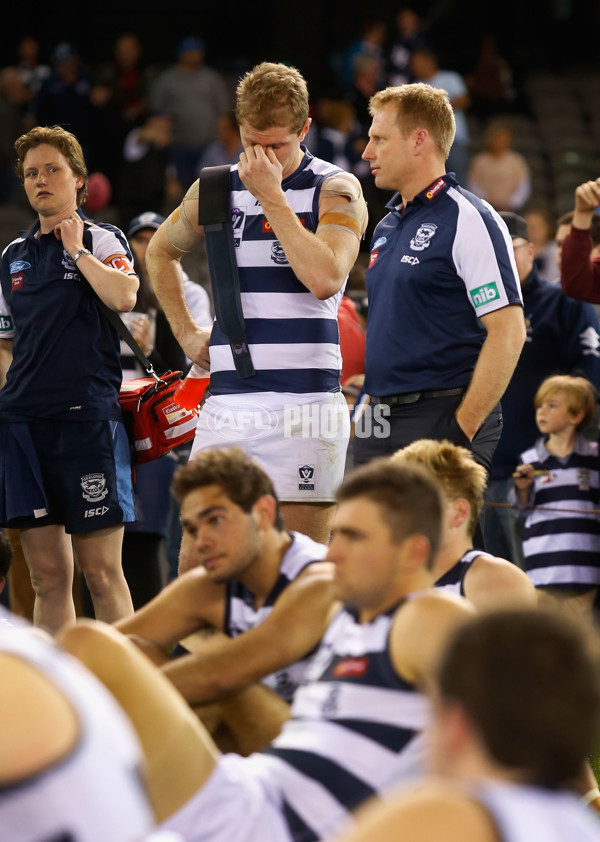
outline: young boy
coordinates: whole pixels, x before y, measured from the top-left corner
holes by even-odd
[[[595,403],[594,387],[584,378],[558,374],[544,380],[535,395],[536,423],[542,435],[521,457],[522,462],[513,474],[518,504],[532,507],[526,518],[523,547],[526,571],[538,590],[540,602],[586,614],[590,614],[600,580],[600,519],[597,512],[600,503],[598,444],[585,438],[580,431],[592,420]]]

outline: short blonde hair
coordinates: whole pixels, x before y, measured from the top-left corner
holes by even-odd
[[[534,405],[536,410],[555,393],[564,393],[569,413],[574,415],[584,411],[584,417],[576,427],[579,431],[589,424],[594,416],[596,400],[596,392],[592,384],[586,378],[567,375],[555,375],[545,379],[537,390],[534,400]]]
[[[391,457],[392,461],[401,464],[418,464],[430,472],[441,487],[444,497],[451,501],[461,498],[466,499],[470,507],[470,516],[468,524],[468,535],[473,535],[484,501],[484,496],[487,483],[487,474],[485,468],[476,462],[471,452],[465,448],[455,445],[447,440],[420,439],[397,451]]]
[[[88,181],[88,173],[82,148],[76,136],[59,126],[44,127],[38,126],[18,138],[15,142],[14,146],[17,156],[16,174],[20,181],[24,182],[24,160],[28,152],[33,149],[45,144],[53,147],[63,154],[74,174],[83,178],[83,186],[77,190],[77,207],[81,207],[87,195]]]
[[[263,62],[245,74],[237,86],[236,99],[236,115],[239,126],[246,122],[255,129],[261,131],[276,126],[289,127],[292,132],[299,134],[307,121],[309,114],[309,99],[306,81],[295,67],[279,63]]]
[[[437,150],[447,160],[455,136],[456,126],[454,114],[447,92],[424,83],[414,83],[388,87],[376,93],[369,101],[369,110],[372,117],[380,109],[389,104],[395,105],[397,112],[397,123],[404,137],[419,128],[425,128],[429,133]]]

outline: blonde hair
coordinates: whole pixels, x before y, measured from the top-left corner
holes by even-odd
[[[419,128],[425,128],[429,133],[438,152],[447,160],[454,139],[456,128],[454,113],[447,92],[424,83],[414,83],[386,88],[372,96],[369,102],[369,110],[372,117],[380,109],[389,104],[395,105],[397,112],[397,123],[404,138]]]
[[[467,527],[469,535],[473,535],[484,501],[484,496],[487,483],[487,474],[485,468],[476,462],[471,452],[465,448],[455,445],[447,440],[420,439],[397,451],[390,457],[396,464],[419,464],[431,473],[440,486],[445,497],[451,501],[461,498],[466,499],[470,507],[470,515]]]
[[[537,390],[534,400],[534,405],[536,410],[554,394],[559,392],[565,395],[568,411],[573,415],[583,412],[584,416],[575,429],[580,430],[589,424],[595,414],[596,392],[592,384],[586,378],[567,375],[555,375],[545,379]]]
[[[41,145],[45,144],[53,147],[63,154],[74,174],[83,178],[83,185],[77,191],[77,207],[81,207],[87,195],[88,181],[88,173],[82,148],[76,137],[71,133],[59,126],[44,127],[38,126],[18,138],[14,144],[17,156],[16,174],[20,181],[24,182],[24,159],[29,151]]]
[[[309,114],[309,98],[306,82],[298,70],[294,67],[279,63],[263,62],[245,74],[237,86],[236,99],[236,116],[239,126],[246,122],[259,132],[275,126],[289,127],[292,132],[299,134],[307,121]]]

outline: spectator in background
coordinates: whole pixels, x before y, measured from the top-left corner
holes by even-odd
[[[30,96],[17,67],[8,65],[0,70],[0,204],[9,204],[16,200],[20,186],[15,171],[17,161],[14,146],[16,139],[22,134],[32,127],[28,112]]]
[[[527,226],[530,240],[534,247],[534,262],[541,278],[552,283],[558,283],[560,271],[558,266],[557,257],[558,246],[555,239],[556,233],[556,222],[551,212],[545,208],[531,208],[524,216]]]
[[[47,79],[51,74],[51,67],[47,64],[40,61],[40,44],[38,38],[30,34],[24,36],[19,42],[17,48],[17,65],[22,80],[29,92],[29,99],[32,99],[38,91],[43,81]]]
[[[69,129],[78,139],[86,155],[90,138],[90,96],[92,85],[88,72],[82,65],[80,55],[72,43],[61,42],[54,49],[52,55],[52,74],[42,82],[33,103],[33,112],[36,124],[42,126],[60,125]]]
[[[358,139],[355,134],[355,111],[350,103],[341,99],[322,99],[318,102],[315,121],[316,126],[310,146],[311,152],[317,157],[330,162],[350,172],[354,172],[360,161],[360,155],[365,144],[364,139]]]
[[[537,389],[546,377],[560,372],[585,376],[597,387],[600,383],[600,324],[593,306],[575,301],[564,294],[559,286],[542,280],[534,263],[534,247],[529,238],[528,228],[524,219],[511,212],[502,212],[502,216],[512,238],[515,260],[522,290],[526,328],[526,341],[512,377],[502,398],[503,418],[503,431],[492,461],[492,468],[485,499],[492,505],[487,507],[484,524],[485,547],[491,552],[523,566],[522,543],[522,526],[514,509],[506,507],[513,484],[512,475],[521,453],[534,441],[538,434],[535,416],[534,399]]]
[[[121,110],[115,96],[115,91],[111,78],[102,71],[98,71],[93,78],[90,92],[89,123],[89,138],[87,159],[90,172],[102,172],[110,182],[112,194],[116,195],[119,185],[119,180],[122,163],[122,150],[126,132],[126,125],[122,117]]]
[[[179,186],[174,168],[169,162],[169,152],[172,140],[172,118],[166,113],[150,114],[141,126],[129,130],[125,138],[122,153],[122,163],[117,197],[124,228],[132,218],[143,212],[149,207],[155,207],[162,211],[166,210],[165,206],[170,196],[176,197],[179,193]]]
[[[556,255],[559,274],[556,282],[560,283],[560,273],[562,265],[562,251],[565,238],[570,234],[573,218],[573,210],[562,215],[557,221],[556,226],[555,242],[557,247]],[[590,232],[592,243],[592,247],[589,253],[590,262],[600,256],[600,214],[594,213],[592,216]],[[573,294],[572,297],[577,297]]]
[[[500,120],[491,120],[484,133],[484,150],[476,155],[471,162],[468,175],[468,188],[476,195],[490,203],[496,210],[517,212],[524,206],[531,192],[530,170],[524,157],[512,149],[512,140],[513,136],[511,128]]]
[[[341,383],[343,387],[350,380],[354,380],[357,375],[364,375],[365,361],[365,331],[358,316],[355,304],[350,296],[344,295],[341,300],[338,312],[338,325],[340,337],[340,348],[342,359]]]
[[[569,295],[580,300],[596,303],[600,303],[600,256],[594,256],[595,245],[593,234],[594,226],[598,224],[596,216],[600,207],[600,177],[594,181],[588,181],[578,186],[575,192],[575,204],[570,231],[563,241],[561,259],[561,284],[564,291]]]
[[[388,78],[388,85],[395,86],[415,81],[411,65],[412,53],[417,49],[426,46],[426,38],[424,32],[424,22],[419,12],[415,7],[408,5],[403,5],[396,14],[395,23],[395,32],[388,50],[387,62]]]
[[[184,193],[197,177],[199,161],[208,144],[216,138],[219,118],[231,109],[232,103],[223,75],[205,65],[205,42],[197,37],[191,36],[182,39],[177,46],[177,62],[162,72],[153,83],[151,90],[151,107],[153,111],[169,115],[172,120],[172,142],[171,153],[181,189]]]
[[[560,274],[562,263],[562,251],[565,238],[570,234],[573,218],[573,210],[564,214],[557,220],[556,225],[555,241],[557,248],[556,255],[558,270],[557,283],[561,282]],[[592,247],[589,255],[590,261],[600,256],[600,214],[593,214],[591,223],[590,232],[592,243]],[[577,298],[573,294],[572,297]]]
[[[584,617],[592,622],[592,609],[600,581],[600,520],[596,514],[600,501],[598,443],[585,438],[581,432],[593,419],[596,397],[595,389],[586,378],[558,375],[545,379],[535,394],[536,422],[541,435],[521,454],[513,476],[517,499],[520,505],[530,507],[525,522],[523,548],[526,571],[539,592],[540,605]]]
[[[133,32],[125,32],[118,36],[114,45],[113,61],[106,69],[107,77],[112,82],[116,101],[120,109],[122,119],[128,128],[132,128],[145,118],[147,113],[149,92],[152,78],[151,70],[144,63],[142,46],[139,36]]]
[[[239,157],[243,149],[236,117],[233,112],[228,112],[218,119],[217,135],[216,140],[209,144],[202,155],[197,173],[205,166],[234,165],[239,162]]]
[[[437,57],[434,51],[427,47],[420,47],[412,51],[411,66],[416,81],[424,82],[435,88],[446,90],[453,109],[456,125],[456,131],[455,136],[446,165],[446,172],[454,172],[459,182],[465,183],[468,168],[469,132],[465,113],[470,103],[468,91],[463,77],[455,71],[440,69]]]
[[[492,33],[486,33],[481,40],[479,55],[472,73],[465,77],[471,100],[471,111],[481,119],[487,119],[514,106],[516,95],[511,67],[507,60],[499,53],[497,36]]]
[[[377,66],[377,87],[385,86],[386,72],[386,65],[384,45],[386,38],[386,23],[380,18],[369,17],[363,22],[361,36],[350,43],[343,56],[341,75],[341,86],[343,90],[349,89],[353,84],[355,60],[360,56],[367,56],[373,59]]]
[[[379,89],[379,63],[371,56],[361,54],[357,56],[354,62],[352,83],[344,98],[353,108],[355,115],[355,133],[359,138],[368,139],[368,134],[371,123],[371,116],[369,110],[369,100]]]

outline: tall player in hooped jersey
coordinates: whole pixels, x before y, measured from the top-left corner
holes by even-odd
[[[97,617],[112,622],[132,612],[132,602],[120,563],[124,521],[134,521],[129,446],[119,402],[121,375],[118,334],[97,306],[84,278],[108,307],[119,312],[133,309],[139,284],[128,243],[123,233],[112,225],[88,221],[80,209],[86,197],[88,176],[81,146],[73,134],[56,127],[37,127],[16,140],[17,171],[38,221],[5,247],[1,260],[0,323],[0,362],[8,369],[0,397],[0,525],[18,529],[35,594],[34,622],[54,631],[75,618],[72,590],[75,552],[89,588]]]
[[[358,180],[332,164],[313,157],[302,144],[310,127],[308,90],[299,70],[282,64],[262,63],[244,76],[238,85],[236,112],[244,148],[238,165],[232,168],[232,210],[235,245],[247,339],[255,371],[253,377],[238,378],[228,341],[217,325],[212,328],[195,324],[184,302],[179,261],[203,236],[198,221],[199,181],[192,185],[179,207],[158,230],[148,250],[147,261],[153,285],[176,336],[189,357],[211,370],[210,394],[203,407],[192,452],[237,443],[245,447],[273,479],[287,527],[310,535],[314,540],[327,542],[336,489],[342,478],[349,433],[348,413],[339,383],[341,365],[337,311],[347,276],[356,259],[367,222],[367,209]]]

